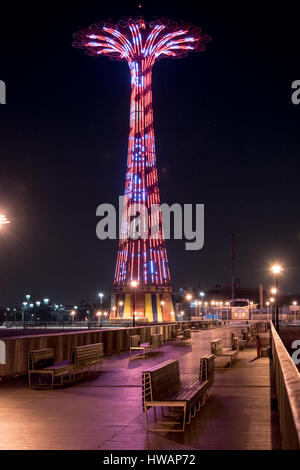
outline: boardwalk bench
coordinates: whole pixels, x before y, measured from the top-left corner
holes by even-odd
[[[257,348],[257,357],[269,357],[271,354],[271,343],[270,334],[268,333],[258,333],[256,338]]]
[[[46,348],[48,349],[33,350],[28,353],[28,383],[30,388],[49,388],[49,385],[52,389],[54,386],[55,379],[60,378],[60,384],[62,384],[65,377],[69,382],[71,368],[70,361],[68,360],[57,362],[55,364],[54,356],[54,352],[53,348]],[[38,376],[38,383],[32,383],[32,376]],[[41,381],[42,377],[46,377],[47,381]]]
[[[91,367],[96,372],[99,365],[101,370],[103,360],[104,352],[103,347],[103,343],[96,343],[82,346],[77,346],[72,348],[71,359],[71,380],[74,380],[78,374],[82,374],[86,372],[90,373]]]
[[[234,359],[236,359],[238,355],[238,348],[237,350],[233,350],[229,348],[223,348],[222,346],[222,342],[220,339],[216,339],[211,342],[211,353],[215,355],[216,356],[216,360],[220,358],[227,358],[227,362],[229,363],[229,367],[231,367]]]
[[[59,384],[62,385],[65,379],[69,383],[75,378],[77,374],[89,371],[91,367],[101,365],[103,360],[103,343],[97,343],[84,346],[72,347],[71,360],[66,360],[55,362],[54,357],[54,350],[51,348],[30,351],[28,355],[28,382],[30,388],[53,388],[57,379],[59,379]],[[33,376],[38,376],[38,383],[32,381]],[[48,380],[42,380],[43,377]]]
[[[191,419],[205,402],[207,391],[213,382],[211,368],[209,369],[211,376],[210,382],[207,378],[207,372],[203,372],[209,363],[207,358],[200,361],[200,369],[199,374],[184,374],[180,377],[179,364],[178,360],[169,360],[143,372],[142,374],[143,390],[143,410],[145,413],[146,427],[146,431],[166,431],[166,427],[157,427],[154,429],[149,429],[148,416],[148,409],[153,407],[154,411],[155,421],[157,421],[156,414],[156,407],[161,407],[163,417],[171,418],[171,416],[165,416],[162,408],[167,407],[170,413],[181,410],[179,421],[167,421],[168,424],[178,424],[177,428],[169,429],[170,431],[181,432],[185,430],[185,425],[190,423]]]
[[[240,338],[235,332],[231,332],[231,340],[232,350],[236,350],[236,349],[240,350],[241,349],[245,349],[247,341],[243,338]]]
[[[163,338],[161,334],[153,334],[150,338],[150,342],[140,344],[140,335],[132,335],[130,338],[130,359],[136,358],[139,357],[144,357],[148,356],[151,351],[156,350],[161,350],[163,343]]]
[[[183,341],[185,341],[191,339],[191,329],[184,329],[179,335],[178,333],[176,340]]]

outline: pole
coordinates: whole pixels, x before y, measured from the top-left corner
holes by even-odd
[[[135,318],[135,302],[136,304],[135,299],[136,301],[135,296],[135,291],[134,289],[133,298],[133,327],[137,326],[136,325]]]
[[[275,276],[275,281],[276,295],[275,312],[275,327],[277,332],[279,332],[279,306],[278,302],[279,298],[278,291],[278,276]]]
[[[235,236],[236,235],[232,234],[231,239],[231,292],[232,290],[231,295],[233,301],[235,297],[234,287],[235,269],[235,255],[236,241]]]

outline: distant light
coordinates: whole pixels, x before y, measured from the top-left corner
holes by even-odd
[[[269,306],[270,304],[269,300],[268,302],[267,300],[266,305]]]
[[[102,299],[103,297],[105,295],[101,292],[97,295]]]
[[[96,314],[99,318],[102,314],[101,310],[100,312],[99,310]]]
[[[36,301],[36,305],[39,307],[41,303],[40,301]]]
[[[119,306],[123,306],[123,301],[120,301],[119,304]]]
[[[75,315],[75,311],[73,309],[71,312],[72,317],[73,316]]]
[[[23,302],[23,305],[26,306],[27,306],[28,302]]]
[[[1,214],[0,215],[0,229],[1,227],[1,226],[5,224],[9,224],[10,222],[5,215]]]
[[[26,296],[25,294],[25,298],[27,299],[28,302],[29,300],[31,296],[32,295],[27,294]]]
[[[77,310],[78,308],[78,306],[74,306],[74,309]]]
[[[165,302],[163,300],[160,302],[161,306],[164,306]]]
[[[190,300],[188,301],[192,300],[192,295],[191,294],[187,294],[186,296],[186,300]]]
[[[271,271],[275,274],[280,274],[282,270],[282,267],[279,265],[274,265],[271,267]]]
[[[202,290],[200,293],[201,298],[202,297],[206,296],[205,295],[205,294]]]
[[[299,303],[297,301],[293,301],[293,305],[295,306]]]
[[[49,298],[44,298],[43,301],[46,305],[47,304],[49,303]]]
[[[270,302],[274,302],[275,299],[272,297],[270,298]]]
[[[275,288],[271,288],[271,292],[272,294],[276,294],[277,293],[277,289],[274,287]]]
[[[130,284],[132,288],[136,288],[138,286],[138,282],[136,280],[132,280]]]
[[[34,304],[32,303],[28,306],[31,308],[35,307],[34,306]]]

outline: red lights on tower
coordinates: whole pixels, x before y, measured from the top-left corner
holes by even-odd
[[[165,57],[183,57],[190,51],[201,51],[206,48],[206,44],[210,39],[201,29],[190,24],[178,23],[166,18],[157,19],[148,23],[142,18],[124,18],[116,24],[105,22],[96,23],[85,29],[74,34],[74,47],[85,49],[87,54],[95,56],[107,56],[112,59],[127,60],[131,76],[130,126],[125,187],[126,205],[123,210],[127,212],[132,204],[147,206],[149,215],[153,204],[160,204],[160,200],[157,175],[155,145],[153,123],[152,96],[151,86],[153,65],[158,60]],[[145,287],[161,287],[170,286],[170,276],[164,237],[163,239],[161,213],[157,213],[156,220],[149,219],[148,227],[149,235],[147,239],[132,239],[128,237],[120,240],[114,283],[116,289],[129,287],[133,279],[137,280],[141,290]],[[151,236],[151,229],[155,221],[158,227],[158,236]]]

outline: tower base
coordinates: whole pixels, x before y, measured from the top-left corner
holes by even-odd
[[[110,318],[133,318],[134,306],[135,303],[136,320],[143,319],[150,322],[175,321],[175,312],[172,295],[172,291],[170,287],[158,288],[154,287],[149,289],[148,291],[142,290],[138,290],[134,293],[131,288],[124,288],[116,290],[115,295],[115,300],[114,304],[115,310],[112,311]],[[165,302],[162,306],[161,302]]]

